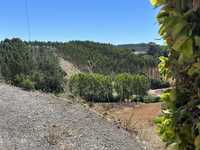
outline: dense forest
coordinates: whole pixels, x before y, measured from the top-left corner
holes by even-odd
[[[159,56],[166,55],[166,50],[157,45],[153,44],[146,44],[146,47],[148,47],[147,53],[143,54],[135,54],[135,51],[129,48],[122,48],[118,46],[110,44],[106,44],[88,41],[72,41],[63,43],[61,42],[42,42],[36,41],[28,43],[33,46],[45,46],[49,48],[55,48],[58,55],[71,62],[74,64],[82,71],[113,75],[120,73],[138,73],[142,74],[144,73],[153,78],[159,78],[159,74],[157,70],[157,66],[159,62]]]
[[[23,41],[17,38],[12,39],[6,39],[0,43],[0,73],[6,81],[10,82],[15,85],[26,88],[31,89],[41,90],[47,92],[60,92],[64,90],[64,74],[61,69],[59,63],[59,57],[63,58],[74,64],[80,71],[85,72],[94,73],[111,76],[113,78],[121,73],[138,74],[147,76],[151,81],[151,89],[162,87],[167,85],[160,80],[160,76],[158,71],[157,66],[159,62],[159,56],[165,55],[166,51],[159,46],[155,44],[147,44],[149,49],[146,53],[142,54],[135,54],[135,50],[128,48],[122,48],[116,45],[100,43],[88,41],[81,41],[59,42],[42,42],[38,41],[30,42]]]
[[[52,92],[56,93],[64,91],[64,73],[59,65],[59,60],[55,53],[54,49],[43,47],[33,47],[19,39],[15,38],[10,40],[8,38],[0,43],[0,75],[8,82],[17,86],[22,87],[26,89],[32,90],[36,89],[37,90],[41,90],[45,92]]]

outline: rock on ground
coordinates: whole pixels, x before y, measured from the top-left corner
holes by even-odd
[[[120,129],[95,114],[82,106],[82,105],[58,98],[54,96],[36,92],[27,92],[11,86],[3,84],[0,84],[0,150],[141,150],[142,148],[135,138],[129,135],[129,133],[122,129]]]

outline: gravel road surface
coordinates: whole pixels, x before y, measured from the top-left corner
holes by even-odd
[[[134,137],[129,135],[129,133],[108,122],[82,106],[82,105],[70,102],[70,100],[61,99],[54,96],[37,92],[27,92],[15,87],[0,83],[0,150],[143,150]]]

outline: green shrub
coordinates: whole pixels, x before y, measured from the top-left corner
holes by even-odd
[[[143,75],[133,75],[126,73],[122,74],[120,74],[116,76],[114,84],[114,87],[120,98],[120,100],[123,100],[128,99],[133,95],[141,95],[141,96],[145,95],[148,90],[149,90],[150,86],[150,84],[148,78]]]
[[[21,82],[20,86],[27,90],[33,90],[34,88],[34,83],[29,79],[25,79]]]
[[[98,74],[85,73],[81,73],[71,77],[69,83],[69,88],[72,93],[77,96],[79,96],[89,101],[102,102],[108,102],[112,100],[112,81],[111,77]]]
[[[17,75],[15,79],[15,84],[18,86],[23,88],[27,90],[34,90],[35,88],[35,83],[31,80],[29,76],[25,76],[21,74],[22,75]]]

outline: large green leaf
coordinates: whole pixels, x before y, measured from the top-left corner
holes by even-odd
[[[189,39],[185,41],[180,48],[180,50],[179,50],[181,54],[180,53],[179,62],[181,64],[185,62],[186,62],[192,58],[193,54],[193,40],[191,39]]]
[[[185,58],[191,58],[193,54],[193,40],[191,39],[189,39],[182,45],[181,50]]]
[[[181,36],[178,38],[177,39],[175,43],[173,44],[172,48],[177,51],[181,50],[180,49],[183,45],[183,44],[190,38],[184,35],[182,36]]]
[[[162,36],[164,35],[166,31],[166,27],[163,25],[160,26],[159,34]]]
[[[186,22],[182,20],[180,20],[174,27],[172,33],[172,35],[174,39],[177,38],[177,37],[182,30],[187,26],[187,22]]]

